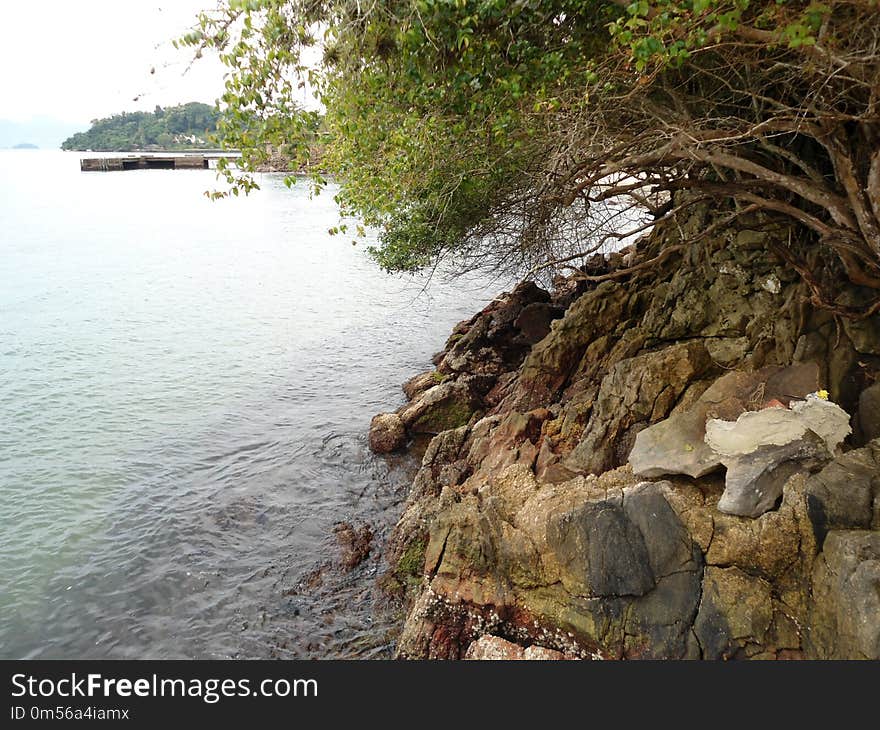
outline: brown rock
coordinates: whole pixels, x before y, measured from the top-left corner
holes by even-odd
[[[372,452],[383,454],[398,450],[406,446],[407,436],[402,420],[395,413],[382,413],[373,417],[370,427],[369,436],[369,445]]]
[[[347,570],[351,570],[365,560],[370,553],[373,533],[369,526],[365,525],[358,529],[346,522],[335,525],[334,533],[343,550],[341,564]]]
[[[443,376],[433,371],[427,371],[411,378],[403,384],[402,388],[408,400],[411,401],[417,398],[430,388],[439,383],[438,376],[442,379]]]

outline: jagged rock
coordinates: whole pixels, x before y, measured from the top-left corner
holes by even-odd
[[[513,291],[497,298],[481,312],[468,322],[460,324],[447,343],[445,355],[438,364],[438,370],[442,373],[483,373],[495,376],[520,364],[543,327],[549,328],[549,321],[562,313],[559,309],[548,304],[551,298],[549,293],[532,282],[522,282]],[[520,323],[527,328],[528,333],[520,329]]]
[[[792,403],[791,409],[775,407],[744,413],[735,421],[714,419],[707,422],[705,441],[720,457],[727,470],[724,493],[717,506],[721,512],[754,518],[772,508],[781,495],[784,484],[795,472],[814,468],[831,459],[840,443],[851,431],[848,414],[835,404],[815,398]]]
[[[380,413],[371,420],[369,435],[369,445],[371,450],[376,453],[389,453],[403,448],[407,441],[407,434],[402,420],[395,413]]]
[[[641,429],[666,417],[679,398],[691,383],[702,378],[712,370],[711,358],[702,342],[687,342],[623,360],[616,365],[602,381],[591,418],[579,443],[564,462],[564,466],[576,472],[600,473],[625,463],[633,443]]]
[[[514,411],[499,419],[494,420],[498,421],[484,437],[476,430],[468,456],[469,462],[480,463],[485,474],[490,474],[514,463],[521,463],[530,467],[534,464],[538,454],[537,442],[540,436],[542,423],[550,413],[544,409],[540,409],[524,414]]]
[[[580,297],[568,308],[563,317],[553,323],[550,334],[532,348],[522,365],[515,389],[510,397],[510,408],[514,410],[527,411],[537,407],[547,406],[552,402],[575,370],[589,345],[604,333],[613,330],[623,318],[629,299],[625,286],[609,281]]]
[[[430,433],[437,434],[443,431],[456,428],[467,423],[479,404],[473,393],[466,383],[459,381],[452,381],[437,385],[427,390],[416,400],[399,412],[400,419],[410,433]]]
[[[718,378],[696,401],[691,407],[673,414],[667,419],[638,433],[629,460],[635,474],[642,477],[654,477],[681,473],[697,479],[721,467],[722,461],[718,453],[705,440],[708,419],[734,420],[748,408],[757,406],[766,399],[782,399],[786,403],[793,398],[803,397],[818,389],[818,366],[812,362],[782,369],[768,368],[748,373],[735,371]]]
[[[838,457],[807,480],[806,487],[807,510],[817,540],[820,546],[829,530],[880,528],[880,438],[862,448],[851,451]]]
[[[877,383],[864,390],[859,399],[858,416],[863,438],[867,441],[880,438],[880,383]]]
[[[835,401],[851,411],[877,364],[864,348],[880,341],[880,315],[841,331],[831,314],[813,310],[804,284],[771,253],[774,241],[787,246],[789,231],[759,216],[743,217],[749,235],[721,230],[695,246],[686,245],[648,277],[636,273],[618,281],[568,283],[551,298],[530,286],[501,297],[479,314],[458,326],[436,362],[445,398],[453,388],[478,413],[432,440],[387,551],[395,576],[404,576],[413,603],[398,644],[398,655],[409,658],[460,658],[486,634],[579,657],[632,658],[795,658],[820,654],[806,639],[815,628],[821,653],[864,657],[854,638],[834,645],[836,626],[857,639],[857,626],[871,625],[871,580],[848,570],[813,580],[817,556],[836,565],[843,560],[820,553],[825,530],[865,523],[870,500],[872,530],[880,529],[880,503],[869,471],[878,454],[850,452],[860,469],[839,456],[818,480],[808,474],[810,449],[828,459],[828,445],[816,434],[755,450],[750,459],[774,450],[779,467],[751,464],[762,492],[783,495],[778,508],[751,519],[718,511],[725,478],[694,451],[705,446],[705,424],[712,419],[735,421],[742,413],[771,408],[786,412],[808,394],[827,387]],[[643,471],[635,448],[630,455],[638,472],[659,476],[672,469],[700,476],[644,485],[628,466],[606,470],[625,461],[632,445],[649,441],[667,428]],[[652,257],[660,247],[683,243],[676,226],[659,224],[639,252]],[[694,205],[681,227],[683,238],[706,231],[708,218]],[[415,420],[434,386],[403,409]],[[541,339],[550,307],[567,308]]]
[[[526,648],[496,636],[484,635],[475,641],[469,646],[464,658],[468,660],[562,660],[566,658],[563,653],[544,647],[534,645]]]
[[[828,533],[822,554],[817,559],[812,578],[813,608],[810,615],[810,628],[808,634],[809,649],[820,659],[880,659],[880,564],[880,531],[839,531],[835,530]]]

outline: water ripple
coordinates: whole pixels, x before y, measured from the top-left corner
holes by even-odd
[[[349,574],[331,566],[338,553],[331,529],[340,520],[371,524],[381,539],[399,511],[413,463],[376,459],[367,450],[365,435],[372,414],[403,402],[398,384],[423,367],[452,327],[497,292],[474,280],[472,291],[436,280],[427,296],[418,296],[423,280],[384,275],[355,248],[325,234],[337,219],[330,195],[310,201],[302,189],[289,193],[279,179],[267,176],[257,197],[215,204],[200,194],[214,183],[212,174],[151,171],[101,175],[79,174],[75,154],[39,153],[25,165],[12,153],[0,152],[0,488],[0,657],[193,658],[386,656],[393,641],[391,618],[381,611],[374,584],[382,565],[377,553]]]

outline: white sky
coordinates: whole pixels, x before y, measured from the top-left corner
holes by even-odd
[[[165,106],[191,101],[213,102],[222,92],[223,66],[213,57],[202,58],[185,74],[193,49],[174,50],[170,41],[188,31],[199,10],[216,6],[216,0],[0,0],[0,118],[21,121],[42,115],[77,124],[123,111],[152,110],[157,104]]]

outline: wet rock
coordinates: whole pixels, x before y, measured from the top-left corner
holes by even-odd
[[[821,659],[862,658],[880,660],[880,565],[880,531],[837,531],[828,532],[822,553],[816,561],[812,581],[813,608],[811,612],[808,645],[811,654]]]
[[[880,438],[880,383],[877,383],[864,390],[859,398],[858,415],[859,423],[862,433],[863,438],[867,441]]]
[[[565,659],[564,653],[544,647],[534,645],[526,648],[496,636],[484,635],[475,641],[469,646],[464,658],[468,660],[561,660]]]
[[[480,404],[467,384],[459,381],[453,381],[434,386],[426,391],[415,401],[400,411],[399,416],[409,433],[428,433],[435,434],[465,425]]]
[[[369,526],[365,525],[358,529],[346,522],[337,524],[334,528],[334,533],[343,551],[341,564],[345,570],[351,570],[360,564],[369,556],[374,533]]]
[[[369,446],[372,451],[380,454],[389,453],[403,448],[407,441],[407,435],[403,422],[396,413],[382,413],[375,415],[371,421],[369,433]]]

